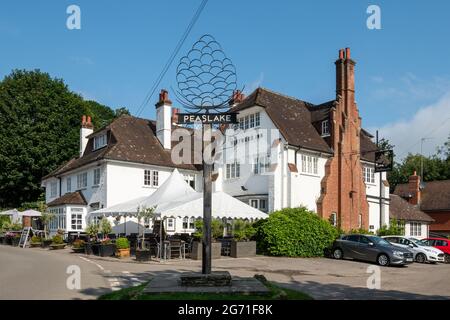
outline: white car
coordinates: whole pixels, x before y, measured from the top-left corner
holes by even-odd
[[[397,246],[408,249],[413,252],[415,261],[420,263],[431,262],[431,263],[444,262],[445,254],[440,250],[429,245],[424,241],[412,237],[398,236],[384,236],[383,238],[388,241]]]

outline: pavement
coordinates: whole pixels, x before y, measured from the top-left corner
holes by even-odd
[[[283,286],[304,292],[318,299],[450,299],[450,264],[414,264],[404,267],[380,267],[367,263],[348,260],[335,260],[323,258],[312,258],[308,259],[258,256],[253,258],[224,258],[213,261],[213,271],[229,271],[233,276],[244,277],[251,277],[256,274],[262,274],[269,280]],[[103,258],[72,253],[70,249],[52,251],[39,248],[20,248],[0,245],[0,299],[93,299],[105,293],[140,284],[161,273],[177,273],[197,271],[201,270],[201,261],[187,260],[171,260],[161,263],[156,261],[137,263],[132,259]],[[78,267],[80,272],[80,289],[74,288],[73,273]],[[377,289],[368,289],[368,283],[372,287]]]

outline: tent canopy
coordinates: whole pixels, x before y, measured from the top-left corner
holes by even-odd
[[[223,192],[214,192],[212,195],[212,217],[221,219],[223,218],[230,219],[250,219],[254,220],[268,218],[267,214]],[[163,217],[188,217],[203,218],[203,194],[198,192],[195,194],[189,195],[161,205],[155,211]]]
[[[38,217],[42,216],[41,212],[34,210],[30,209],[22,212],[19,212],[19,216],[20,216],[24,217],[22,216],[34,217]]]
[[[106,208],[91,212],[91,217],[106,216],[132,216],[137,214],[138,208],[144,208],[156,207],[162,203],[168,202],[174,199],[181,198],[191,194],[196,194],[195,190],[187,184],[183,177],[176,168],[167,180],[153,193],[149,196],[141,197],[122,203]]]

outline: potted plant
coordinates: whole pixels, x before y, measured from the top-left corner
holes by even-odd
[[[145,247],[145,227],[144,227],[142,231],[142,236],[141,243],[140,247],[137,248],[135,253],[137,262],[138,261],[149,261],[151,258],[151,253],[150,249]],[[150,208],[144,208],[138,208],[138,213],[137,215],[140,223],[142,218],[145,226],[145,222],[147,220],[153,219],[154,215],[155,208],[154,207]]]
[[[85,251],[85,241],[81,239],[78,239],[74,241],[72,245],[72,249],[74,253],[84,253]]]
[[[106,239],[101,240],[99,245],[98,246],[98,254],[102,257],[107,257],[114,256],[116,249],[116,245],[108,238],[104,238]]]
[[[239,219],[234,222],[233,231],[233,239],[231,243],[231,257],[237,258],[242,257],[251,257],[256,255],[256,241],[250,241],[255,234],[255,230],[250,222]]]
[[[18,246],[20,241],[21,235],[20,233],[13,233],[13,235],[11,239],[11,242],[12,246]]]
[[[42,246],[42,238],[39,236],[34,235],[34,237],[33,235],[30,242],[30,246],[31,248],[40,247]]]
[[[116,248],[117,248],[116,252],[116,256],[119,258],[129,257],[130,255],[130,244],[127,238],[121,237],[116,240]]]
[[[64,242],[62,235],[58,234],[52,238],[52,242],[49,247],[51,251],[52,250],[55,250],[64,249],[66,245]]]
[[[223,235],[223,224],[221,220],[217,219],[213,219],[211,223],[212,239],[211,247],[211,251],[212,259],[217,259],[221,258],[221,243],[216,241],[217,238]],[[191,255],[191,259],[198,260],[202,260],[202,251],[203,229],[203,220],[196,220],[195,224],[196,232],[192,235],[194,236],[194,240],[192,244]]]
[[[98,254],[98,245],[96,245],[97,238],[98,232],[99,229],[97,224],[93,223],[91,223],[86,227],[85,231],[88,236],[89,240],[85,244],[84,249],[85,247],[85,254],[91,255],[92,254]]]
[[[103,236],[103,238],[98,248],[99,250],[99,255],[103,257],[107,257],[112,256],[114,255],[116,247],[115,246],[112,242],[107,236],[112,231],[112,227],[108,219],[104,217],[101,221],[100,226],[100,230]]]

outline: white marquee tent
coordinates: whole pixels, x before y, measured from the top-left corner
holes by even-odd
[[[90,215],[91,217],[128,216],[136,216],[138,208],[147,207],[155,207],[155,213],[161,217],[194,217],[199,218],[203,217],[203,193],[197,192],[188,185],[184,180],[183,176],[175,169],[171,175],[152,195],[135,199],[106,208],[94,211]],[[267,214],[223,192],[214,192],[212,195],[212,216],[216,218],[237,219],[249,219],[254,220],[268,218]]]
[[[196,194],[195,190],[187,184],[182,176],[176,168],[166,181],[153,193],[150,196],[137,198],[132,200],[109,207],[91,212],[91,217],[112,216],[136,216],[138,208],[144,208],[157,207],[159,204],[170,201],[174,199],[181,198],[191,194]]]

